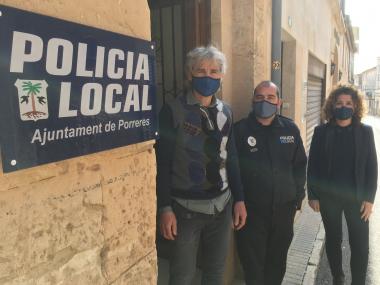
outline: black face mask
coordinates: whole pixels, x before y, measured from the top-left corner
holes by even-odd
[[[349,107],[345,107],[343,105],[342,107],[334,109],[334,117],[339,120],[343,120],[350,119],[353,115],[353,109]]]
[[[264,101],[254,102],[253,105],[253,110],[256,116],[260,118],[268,118],[274,115],[277,111],[277,104],[273,104],[267,101],[263,100]]]

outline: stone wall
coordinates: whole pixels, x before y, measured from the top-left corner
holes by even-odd
[[[155,235],[156,222],[155,173],[156,168],[152,141],[129,146],[6,174],[0,168],[0,284],[82,284],[156,284],[157,267],[156,262]],[[34,0],[27,1],[9,0],[0,0],[0,4],[11,6],[111,31],[150,40],[150,20],[149,9],[146,1],[123,0],[99,1],[83,0],[79,1],[69,0],[64,1]]]
[[[251,108],[251,96],[254,88],[260,81],[270,79],[271,43],[271,1],[260,0],[256,1],[246,0],[212,0],[212,15],[211,20],[212,42],[222,49],[226,55],[228,63],[227,73],[224,79],[222,90],[223,99],[230,104],[233,110],[235,121],[247,116]]]

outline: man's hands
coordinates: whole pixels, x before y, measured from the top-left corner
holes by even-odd
[[[177,220],[174,212],[170,210],[171,211],[166,211],[160,214],[160,219],[159,223],[160,231],[162,235],[165,239],[171,240],[175,240],[177,233]],[[233,219],[233,229],[237,230],[241,229],[246,223],[247,214],[244,202],[240,201],[234,204]]]
[[[361,219],[362,219],[366,222],[368,221],[370,216],[372,213],[373,203],[367,202],[368,201],[363,201],[361,207],[360,211],[361,213]]]
[[[310,207],[316,212],[319,212],[320,210],[320,205],[319,200],[309,200],[308,202]]]
[[[244,226],[246,222],[247,214],[245,205],[243,201],[239,201],[234,204],[233,219],[233,226],[235,230],[239,230]]]
[[[173,211],[166,211],[160,214],[160,231],[164,238],[170,240],[175,240],[175,239],[177,235],[177,220],[175,215]]]

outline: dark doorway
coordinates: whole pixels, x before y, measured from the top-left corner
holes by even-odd
[[[206,45],[210,43],[211,35],[211,0],[148,0],[151,12],[151,25],[152,41],[156,42],[157,80],[157,101],[159,110],[164,102],[174,97],[183,92],[185,87],[184,82],[184,66],[186,53],[193,48],[200,45]]]

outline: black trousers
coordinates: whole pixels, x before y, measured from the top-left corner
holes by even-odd
[[[347,223],[351,253],[351,258],[350,262],[353,285],[364,285],[365,283],[368,262],[369,246],[369,223],[362,220],[360,210],[361,204],[357,200],[340,198],[326,194],[320,197],[320,210],[326,233],[326,252],[332,274],[335,278],[343,275],[342,264],[342,213],[344,213]]]
[[[236,233],[236,239],[237,249],[244,272],[246,285],[280,285],[285,274],[286,268],[287,253],[293,237],[293,229],[294,217],[296,210],[295,203],[291,203],[283,204],[275,207],[275,209],[262,209],[252,206],[247,206],[247,212],[248,214],[246,226]]]

